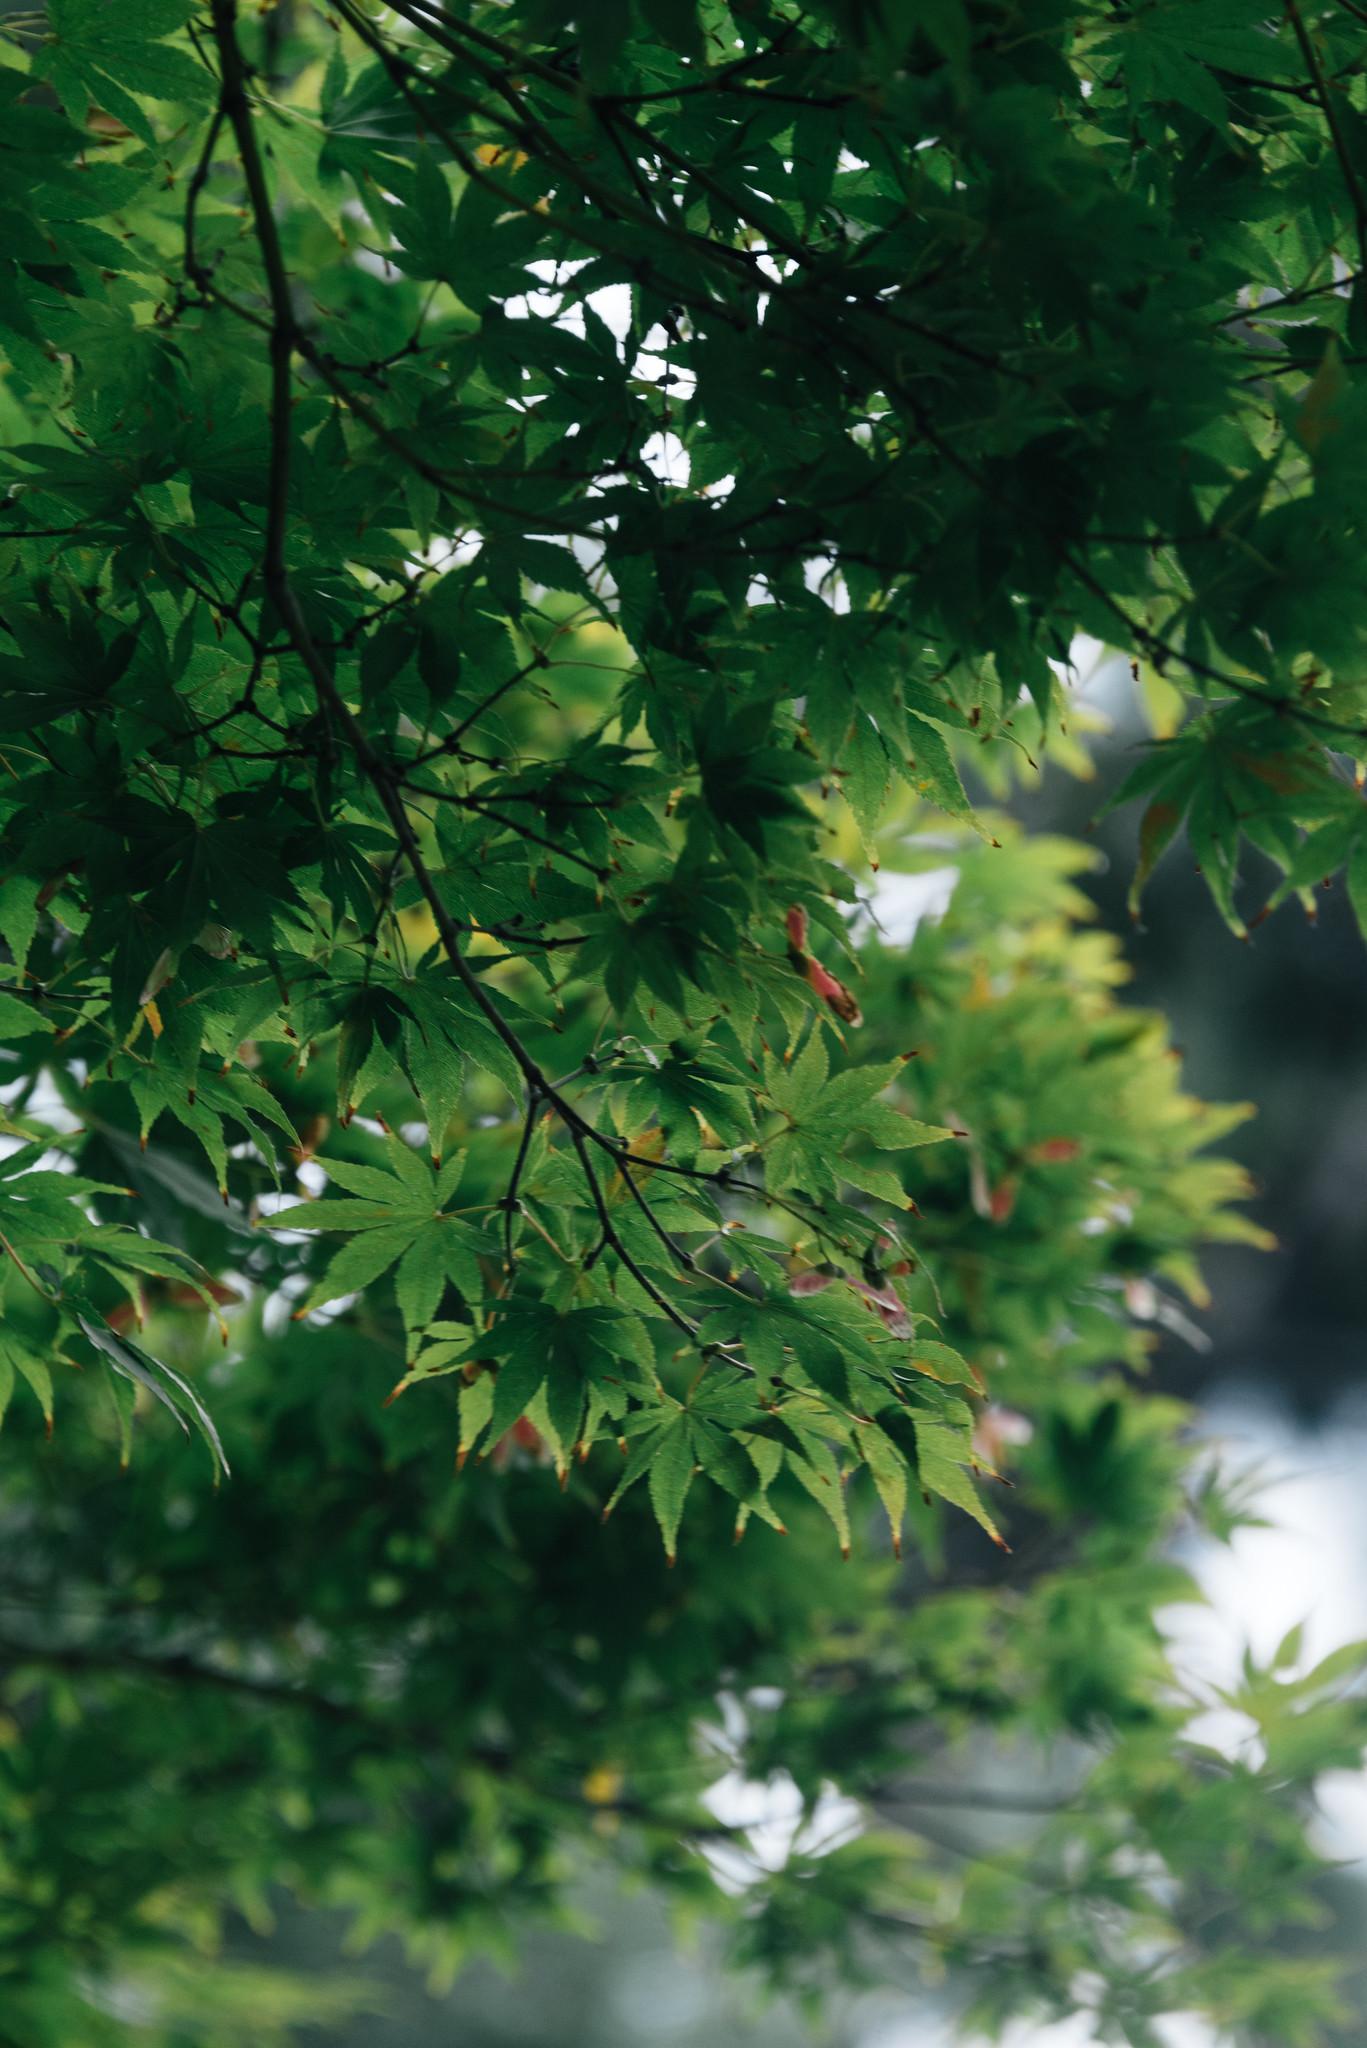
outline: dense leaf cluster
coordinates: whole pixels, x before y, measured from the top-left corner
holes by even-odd
[[[21,1674],[0,1929],[32,2044],[104,2039],[87,1990],[131,1948],[286,1878],[455,1956],[509,1906],[545,1902],[577,1831],[684,1889],[699,1881],[699,1705],[722,1685],[784,1689],[736,1738],[751,1769],[789,1769],[814,1807],[831,1779],[878,1807],[914,1746],[931,1756],[976,1720],[1106,1749],[1095,1794],[954,1903],[915,1834],[791,1862],[755,1891],[744,1940],[777,1977],[896,1923],[986,1976],[986,2015],[1096,2001],[1114,2038],[1148,2043],[1154,2013],[1196,2005],[1254,2039],[1306,2040],[1325,2003],[1293,1970],[1240,1952],[1271,1859],[1293,1889],[1310,1864],[1294,1805],[1361,1732],[1314,1680],[1249,1679],[1256,1720],[1312,1733],[1238,1767],[1187,1742],[1151,1613],[1172,1582],[1152,1558],[1184,1510],[1179,1416],[1133,1391],[1148,1323],[1181,1325],[1201,1240],[1241,1234],[1238,1173],[1198,1154],[1229,1122],[1181,1095],[1159,1023],[1116,1007],[1114,952],[1081,929],[1073,850],[1021,840],[965,792],[1070,741],[1065,667],[1079,631],[1130,654],[1161,734],[1124,792],[1146,797],[1137,885],[1182,827],[1233,929],[1244,844],[1274,865],[1271,905],[1339,871],[1367,902],[1360,576],[1367,228],[1363,18],[1359,8],[1174,0],[1122,9],[1054,0],[639,0],[394,0],[244,13],[230,0],[55,0],[3,27],[0,600],[0,1015],[8,1042],[0,1196],[7,1443],[56,1420],[52,1460],[14,1477],[15,1601],[51,1605],[56,1629],[15,1639]],[[871,1496],[950,1576],[905,1619],[813,1563],[813,1502],[846,1548]],[[953,909],[902,950],[877,944],[877,861],[954,864]],[[177,1461],[165,1409],[236,1478],[211,1498]],[[1185,1934],[1200,1885],[1229,1894],[1207,1943]],[[753,1536],[736,1568],[714,1539],[757,1520],[795,1539]],[[1030,1429],[1005,1516],[998,1453]],[[205,1310],[225,1316],[222,1366],[200,1354]],[[1235,1825],[1249,1868],[1211,1855]],[[450,1713],[452,1671],[484,1674]]]

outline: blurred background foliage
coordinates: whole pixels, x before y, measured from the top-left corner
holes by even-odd
[[[1137,1907],[1126,1860],[1167,1854],[1178,1885],[1169,1910],[1199,1917],[1189,2004],[1249,2021],[1248,2039],[1293,2042],[1328,1994],[1321,1956],[1353,1951],[1363,1913],[1355,1882],[1317,1871],[1295,1814],[1318,1773],[1356,1763],[1355,1652],[1298,1694],[1309,1659],[1292,1643],[1276,1680],[1250,1666],[1233,1688],[1264,1724],[1251,1753],[1222,1738],[1199,1763],[1177,1732],[1211,1700],[1169,1668],[1153,1617],[1192,1591],[1174,1555],[1203,1527],[1228,1537],[1260,1507],[1203,1453],[1199,1400],[1257,1384],[1296,1416],[1326,1421],[1352,1389],[1357,1294],[1351,1154],[1335,1190],[1335,1098],[1360,1086],[1350,1019],[1365,990],[1353,939],[1329,902],[1317,931],[1287,909],[1240,946],[1221,926],[1187,863],[1159,870],[1148,927],[1130,926],[1126,826],[1066,838],[1098,791],[1053,770],[996,790],[995,847],[910,810],[891,826],[853,917],[868,1054],[907,1051],[916,1112],[955,1118],[969,1141],[912,1155],[918,1243],[947,1334],[991,1379],[990,1447],[1009,1476],[1010,1557],[917,1506],[914,1555],[897,1566],[866,1480],[855,1485],[855,1556],[843,1563],[815,1506],[733,1548],[717,1496],[667,1568],[641,1488],[603,1529],[598,1454],[560,1490],[532,1433],[456,1476],[454,1407],[441,1386],[380,1406],[403,1367],[403,1331],[383,1286],[331,1320],[289,1321],[315,1247],[271,1239],[225,1212],[190,1134],[165,1127],[143,1155],[104,1113],[98,1075],[79,1096],[87,1172],[130,1176],[148,1216],[221,1271],[226,1229],[246,1300],[224,1302],[231,1342],[171,1301],[148,1326],[167,1359],[200,1375],[236,1468],[218,1492],[171,1432],[145,1428],[126,1474],[93,1410],[46,1447],[37,1403],[15,1397],[0,1569],[6,1656],[4,1929],[13,1966],[0,2034],[16,2043],[324,2041],[334,2048],[716,2040],[871,2048],[929,2039],[967,2000],[1014,2043],[1053,2042],[1077,1973]],[[270,1072],[297,1128],[320,1139],[336,1109],[331,1060]],[[1120,729],[1092,742],[1101,781],[1122,771],[1137,716],[1123,667],[1100,691]],[[1195,1070],[1267,1105],[1253,1122],[1183,1093]],[[1195,1235],[1233,1236],[1202,1255],[1213,1297],[1191,1262]],[[1178,1021],[1180,1062],[1139,992]],[[344,1137],[357,1160],[378,1142],[364,1117]],[[591,1016],[563,1018],[568,1066]],[[1118,1978],[1142,2010],[1142,1970]]]

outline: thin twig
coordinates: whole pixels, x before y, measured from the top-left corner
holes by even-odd
[[[571,1126],[570,1135],[593,1200],[602,1233],[602,1243],[612,1250],[621,1263],[665,1315],[692,1341],[698,1336],[695,1327],[669,1300],[637,1262],[624,1244],[613,1222],[587,1148],[585,1131]]]
[[[1329,129],[1332,145],[1349,198],[1354,217],[1360,264],[1367,271],[1367,196],[1359,177],[1352,149],[1342,126],[1331,83],[1326,76],[1297,0],[1285,0],[1285,10],[1311,76],[1315,93]]]

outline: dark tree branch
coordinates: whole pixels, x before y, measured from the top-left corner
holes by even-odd
[[[433,916],[446,956],[462,987],[513,1058],[527,1086],[528,1112],[540,1101],[553,1107],[568,1131],[602,1226],[603,1239],[665,1317],[692,1339],[696,1331],[634,1259],[613,1224],[588,1150],[590,1143],[607,1152],[619,1166],[626,1147],[597,1130],[548,1079],[463,956],[457,925],[435,885],[407,812],[398,767],[378,752],[338,689],[327,662],[312,637],[291,580],[287,557],[287,527],[292,443],[291,414],[292,359],[296,352],[307,353],[294,312],[292,294],[246,90],[246,74],[236,35],[236,0],[212,0],[212,17],[222,76],[221,111],[235,135],[265,274],[270,307],[271,417],[266,535],[262,571],[266,589],[313,684],[322,710],[344,735],[359,768],[370,783],[392,827],[399,848]]]

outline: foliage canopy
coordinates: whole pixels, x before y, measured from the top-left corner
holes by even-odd
[[[1256,1763],[1200,1746],[1152,1615],[1182,1587],[1160,1552],[1191,1499],[1180,1412],[1136,1390],[1147,1324],[1200,1297],[1199,1243],[1244,1235],[1237,1169],[1198,1154],[1237,1118],[1181,1094],[1160,1022],[1117,1005],[1115,949],[1086,930],[1078,850],[1022,836],[993,806],[1046,751],[1077,757],[1065,668],[1079,633],[1131,655],[1156,738],[1120,795],[1145,801],[1136,887],[1183,828],[1223,919],[1245,934],[1240,854],[1256,850],[1270,908],[1339,872],[1367,914],[1362,518],[1367,428],[1367,104],[1360,8],[1180,0],[1117,9],[1062,0],[343,1],[241,14],[232,0],[55,0],[3,25],[0,538],[0,1017],[10,1041],[0,1173],[7,1524],[25,1536],[4,1593],[56,1618],[16,1637],[12,1746],[0,1754],[0,1959],[22,2048],[126,2038],[97,1987],[156,1949],[151,2027],[178,2041],[176,1946],[284,1879],[449,1963],[558,1889],[574,1840],[693,1896],[707,1890],[698,1715],[723,1684],[745,1699],[736,1765],[791,1773],[813,1812],[835,1782],[888,1822],[921,1811],[898,1780],[971,1730],[1068,1743],[1076,1785],[1021,1850],[980,1856],[957,1887],[912,1823],[756,1877],[735,1916],[742,1951],[781,1983],[837,1958],[856,1974],[889,1930],[975,1975],[983,2023],[1094,2004],[1106,2039],[1147,2045],[1162,2011],[1200,2008],[1245,2041],[1310,2042],[1333,2002],[1319,1966],[1249,1955],[1250,1937],[1304,1907],[1301,1808],[1320,1769],[1358,1756],[1362,1714],[1336,1697],[1343,1670],[1246,1672]],[[877,940],[877,862],[955,870],[951,907],[901,948]],[[223,1976],[223,2040],[292,2023],[292,1992]],[[837,1559],[875,1502],[918,1551],[909,1577]],[[205,1444],[219,1490],[188,1465],[165,1411]],[[1009,1507],[993,1457],[1028,1426]]]

